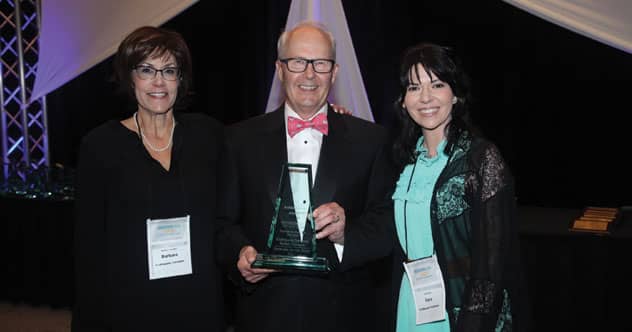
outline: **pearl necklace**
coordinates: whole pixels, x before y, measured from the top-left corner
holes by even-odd
[[[152,151],[157,152],[162,152],[170,148],[172,144],[175,126],[175,117],[173,120],[170,136],[168,143],[165,147],[161,148],[155,148],[149,141],[143,133],[140,127],[139,122],[137,116],[137,112],[134,113],[134,118],[136,125],[141,137],[141,141],[147,145]]]

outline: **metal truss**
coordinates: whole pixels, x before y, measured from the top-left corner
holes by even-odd
[[[1,108],[0,125],[1,146],[3,170],[1,178],[7,179],[16,175],[24,179],[27,170],[46,168],[50,165],[49,155],[46,101],[44,97],[27,104],[35,80],[38,60],[38,48],[40,0],[0,0],[0,104]]]

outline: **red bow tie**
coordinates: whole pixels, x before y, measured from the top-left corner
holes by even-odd
[[[327,115],[324,113],[320,113],[311,120],[306,121],[293,117],[289,116],[287,121],[288,131],[289,136],[292,137],[302,130],[308,128],[312,128],[317,130],[326,136],[328,133],[328,128]]]

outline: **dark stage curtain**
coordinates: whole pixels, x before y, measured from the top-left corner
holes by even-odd
[[[631,195],[625,193],[632,183],[622,159],[628,150],[627,91],[632,84],[632,56],[554,25],[500,1],[342,0],[343,5],[375,121],[388,127],[392,122],[392,104],[398,94],[397,77],[399,57],[405,47],[423,41],[432,41],[456,48],[473,80],[475,99],[473,117],[484,133],[497,143],[516,176],[519,203],[555,207],[582,207],[588,205],[618,206],[632,203]],[[195,79],[195,102],[191,110],[206,113],[228,124],[263,113],[272,79],[276,54],[276,40],[285,23],[290,4],[290,0],[236,1],[201,1],[164,25],[181,32],[190,44],[194,57]],[[49,95],[50,143],[53,160],[74,167],[79,139],[89,130],[108,119],[129,115],[133,110],[114,94],[114,87],[107,81],[111,68],[110,58]]]

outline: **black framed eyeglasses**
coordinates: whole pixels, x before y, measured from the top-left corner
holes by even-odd
[[[331,73],[334,67],[335,61],[330,59],[315,59],[293,58],[286,58],[284,59],[279,59],[279,61],[285,64],[290,72],[298,73],[302,73],[306,70],[308,65],[311,63],[313,68],[316,73]]]
[[[138,65],[134,69],[138,77],[143,80],[147,80],[155,78],[158,72],[160,72],[164,80],[173,81],[177,80],[180,76],[180,72],[179,68],[175,67],[166,67],[162,69],[157,69],[151,66],[145,65]]]

